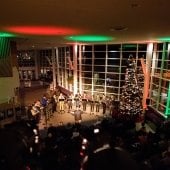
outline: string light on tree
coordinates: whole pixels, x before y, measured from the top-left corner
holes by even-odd
[[[141,96],[142,91],[140,85],[139,87],[138,80],[139,78],[137,72],[136,64],[134,59],[132,55],[130,55],[127,62],[127,66],[125,76],[125,83],[122,89],[122,92],[120,98],[120,113],[122,114],[126,114],[135,115],[139,113],[141,113],[142,109]],[[142,80],[141,76],[140,78],[140,82]]]

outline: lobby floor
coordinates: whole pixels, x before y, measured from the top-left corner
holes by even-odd
[[[61,115],[59,112],[55,112],[51,118],[47,121],[45,121],[45,117],[43,115],[40,122],[39,127],[41,129],[45,127],[54,126],[60,126],[61,124],[66,125],[72,123],[70,124],[74,124],[75,122],[73,113],[75,109],[75,106],[73,106],[72,113],[69,113],[67,107],[66,105],[64,111]],[[41,86],[37,88],[24,88],[23,91],[22,101],[25,106],[30,105],[35,101],[38,100],[40,100],[44,94],[49,94],[49,89],[46,87],[41,87]],[[99,113],[92,115],[90,113],[90,107],[91,106],[87,105],[87,109],[82,115],[82,124],[84,124],[89,125],[97,122],[103,119],[102,109],[101,107]],[[108,110],[106,113],[106,117],[109,117]],[[60,108],[56,109],[59,110],[59,109]]]

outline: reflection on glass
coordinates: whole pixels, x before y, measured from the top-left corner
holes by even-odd
[[[84,84],[91,84],[92,83],[92,79],[88,78],[84,78],[84,80],[83,78]]]
[[[108,52],[108,59],[113,59],[111,58],[115,59],[114,58],[120,59],[120,52],[114,52],[116,51],[112,52]]]
[[[94,91],[103,92],[104,92],[104,86],[97,85],[99,86],[95,85],[94,87]]]
[[[92,89],[92,88],[91,84],[84,84],[84,90],[91,91]]]
[[[119,44],[110,44],[112,45],[108,45],[108,51],[120,51],[121,49],[121,45]]]
[[[119,66],[120,64],[120,59],[108,59],[107,64],[110,65],[115,66],[113,65]]]
[[[158,111],[161,111],[159,112],[164,113],[166,109],[165,105],[163,105],[160,103],[158,107]]]
[[[117,95],[118,91],[118,89],[119,88],[115,87],[111,86],[113,87],[107,87],[106,91],[107,89],[107,93],[116,93]]]

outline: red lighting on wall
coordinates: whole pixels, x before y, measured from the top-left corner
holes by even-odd
[[[72,28],[62,27],[46,26],[11,26],[13,27],[9,27],[3,28],[7,31],[20,34],[35,35],[65,35],[76,34],[80,33],[80,30],[79,30]]]

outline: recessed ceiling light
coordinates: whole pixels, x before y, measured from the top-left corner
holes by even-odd
[[[111,28],[110,27],[110,31],[124,31],[128,29],[127,27],[123,26],[116,26]]]
[[[141,6],[137,3],[132,3],[131,6],[133,8],[137,8]]]

